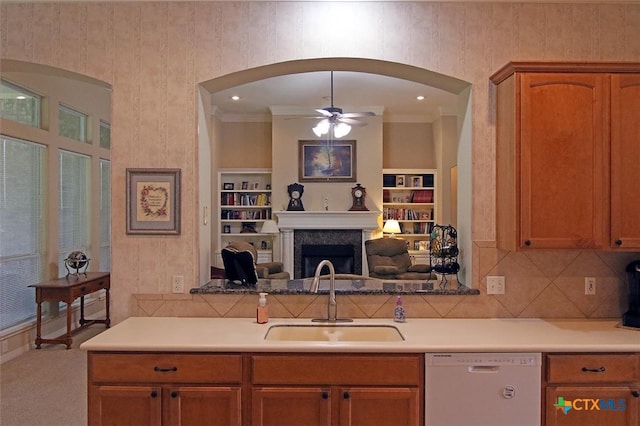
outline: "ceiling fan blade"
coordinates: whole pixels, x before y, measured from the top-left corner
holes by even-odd
[[[316,119],[314,120],[324,119],[327,117],[323,116],[305,116],[303,117],[299,116],[295,116],[293,117],[285,117],[284,120],[291,120],[310,119]]]
[[[325,109],[316,109],[315,111],[321,114],[326,117],[330,117],[334,114],[332,112],[328,111]]]
[[[337,119],[337,121],[342,122],[348,124],[352,126],[358,126],[360,127],[365,126],[368,124],[365,122],[349,118],[348,118],[341,117]]]
[[[344,113],[343,112],[342,117],[352,118],[361,117],[371,116],[375,116],[375,113],[371,112],[353,112],[349,113]]]

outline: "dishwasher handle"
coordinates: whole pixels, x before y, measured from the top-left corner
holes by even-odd
[[[468,368],[469,373],[497,373],[499,370],[499,366],[476,365],[475,365],[469,365]]]

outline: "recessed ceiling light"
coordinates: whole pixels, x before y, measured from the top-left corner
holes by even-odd
[[[15,99],[22,100],[26,99],[26,97],[22,95],[19,95],[15,97],[17,98]]]
[[[240,100],[240,97],[236,95],[232,95],[234,96],[231,96],[231,98],[233,101],[237,101]]]
[[[417,100],[421,101],[425,99],[425,97],[421,95],[419,95],[418,97],[417,95]]]

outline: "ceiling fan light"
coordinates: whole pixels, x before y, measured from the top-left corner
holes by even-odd
[[[330,127],[330,123],[327,119],[323,119],[314,127],[312,129],[315,135],[319,137],[328,133]]]
[[[340,138],[347,135],[351,130],[351,126],[345,123],[341,122],[334,126],[334,137],[336,138]]]

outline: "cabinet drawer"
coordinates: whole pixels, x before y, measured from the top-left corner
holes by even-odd
[[[96,353],[90,352],[88,356],[89,380],[93,383],[109,382],[144,383],[202,383],[213,384],[217,383],[238,384],[242,382],[242,366],[241,355],[195,354],[160,353],[152,354],[130,354]]]
[[[640,380],[639,365],[640,355],[634,354],[563,354],[561,355],[547,355],[547,378],[549,383],[628,383]]]
[[[285,384],[346,385],[391,385],[420,386],[424,373],[424,361],[422,355],[352,355],[348,354],[338,355],[312,354],[308,355],[252,355],[252,384],[272,384],[281,385]]]
[[[102,289],[109,288],[109,278],[105,278],[98,280],[94,281],[85,283],[81,285],[75,286],[72,289],[72,297],[75,298],[92,293],[98,291]]]

